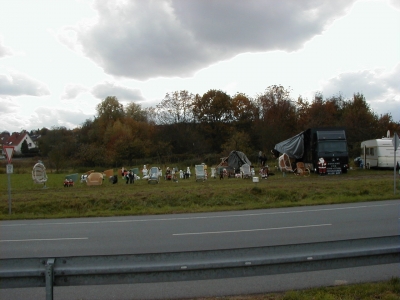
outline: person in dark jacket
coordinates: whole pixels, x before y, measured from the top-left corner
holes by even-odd
[[[261,166],[264,167],[265,167],[267,161],[267,157],[265,153],[264,152],[261,158]]]
[[[129,173],[127,170],[125,170],[124,175],[125,181],[126,179],[126,184],[130,183],[129,182],[129,175],[130,171]]]

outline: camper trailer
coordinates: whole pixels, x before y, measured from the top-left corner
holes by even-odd
[[[392,138],[388,137],[384,138],[364,141],[361,143],[361,147],[362,159],[363,159],[365,168],[394,168],[394,147],[392,143]],[[399,148],[396,152],[396,159],[398,164],[400,164],[400,152]]]

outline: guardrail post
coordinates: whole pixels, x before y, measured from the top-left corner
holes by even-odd
[[[46,300],[53,300],[53,293],[54,273],[54,265],[55,259],[53,258],[47,260],[45,267],[46,268],[45,272],[46,292]]]

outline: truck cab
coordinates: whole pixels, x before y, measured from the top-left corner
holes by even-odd
[[[312,169],[316,172],[318,172],[318,162],[321,157],[326,161],[327,174],[337,174],[346,173],[348,169],[348,151],[345,130],[338,128],[313,128],[307,130],[305,133],[305,140],[309,139],[309,147],[305,147],[308,153],[307,161],[312,162]]]

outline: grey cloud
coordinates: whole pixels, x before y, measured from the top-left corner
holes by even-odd
[[[120,100],[135,101],[139,101],[144,100],[140,90],[136,89],[132,89],[125,87],[116,85],[112,83],[107,82],[105,83],[99,84],[92,88],[92,94],[96,97],[100,99],[104,99],[108,96],[114,96],[118,98]]]
[[[400,123],[400,100],[388,99],[386,99],[382,101],[376,101],[371,103],[371,106],[375,112],[378,116],[383,115],[387,113],[390,113],[394,122],[396,122]]]
[[[327,96],[335,94],[340,93],[345,97],[351,97],[355,93],[361,93],[365,96],[367,96],[370,98],[375,98],[384,93],[388,89],[381,83],[383,83],[375,71],[365,70],[366,71],[354,72],[350,72],[341,74],[336,77],[330,79],[323,84],[323,94]]]
[[[397,0],[390,0],[391,5],[392,5],[398,9],[400,9],[400,2]]]
[[[387,73],[389,74],[385,74],[384,79],[389,88],[393,89],[393,91],[396,91],[399,95],[400,93],[400,87],[399,83],[400,73],[400,63],[392,70],[394,71]]]
[[[362,93],[374,112],[378,115],[387,113],[391,113],[394,121],[400,121],[400,87],[398,84],[398,79],[400,76],[400,63],[393,70],[387,71],[381,69],[375,70],[368,70],[357,72],[350,72],[341,74],[338,76],[329,80],[323,84],[322,89],[324,96],[328,97],[332,95],[340,93],[346,98],[351,98],[354,93]]]
[[[61,99],[66,100],[74,99],[79,95],[82,93],[86,92],[88,89],[85,87],[81,85],[77,84],[70,84],[65,87],[65,89],[64,93],[61,97]]]
[[[188,28],[203,43],[222,49],[226,48],[231,49],[235,52],[250,51],[262,51],[274,49],[296,50],[308,39],[321,32],[325,25],[330,23],[335,17],[344,13],[344,9],[351,5],[353,1],[335,1],[334,5],[331,1],[293,1],[289,0],[279,1],[266,0],[262,1],[256,0],[239,1],[229,0],[210,1],[196,0],[173,0],[174,10],[183,27]]]
[[[358,92],[362,93],[364,96],[370,100],[381,100],[385,98],[393,98],[400,93],[400,88],[398,84],[398,79],[400,76],[400,63],[392,71],[385,71],[381,69],[373,70],[367,70],[356,72],[343,73],[329,80],[323,84],[322,89],[324,95],[328,96],[339,92],[346,97],[349,97]]]
[[[0,74],[0,95],[13,96],[29,95],[30,96],[42,96],[51,94],[46,85],[23,74],[14,73],[9,76],[4,75]]]
[[[231,58],[243,52],[256,52],[280,49],[290,51],[300,48],[307,40],[320,33],[336,18],[342,16],[355,0],[304,0],[300,1],[284,0],[248,0],[244,1],[230,0],[208,1],[198,0],[128,1],[98,0],[93,4],[98,13],[98,21],[90,26],[86,24],[76,29],[77,41],[82,47],[84,53],[110,74],[144,80],[153,77],[188,76],[201,69],[219,61]]]

